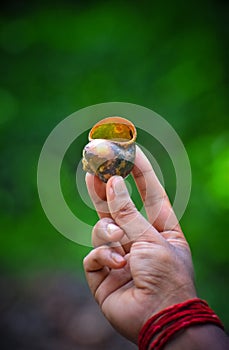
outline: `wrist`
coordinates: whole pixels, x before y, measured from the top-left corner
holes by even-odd
[[[170,340],[165,346],[163,350],[175,350],[173,349],[180,350],[194,350],[192,349],[199,350],[227,350],[229,347],[229,340],[227,335],[222,329],[217,326],[210,324],[206,324],[200,325],[191,326],[185,329],[176,335],[172,338]]]
[[[169,295],[167,297],[163,295],[163,298],[160,300],[157,300],[157,303],[152,302],[151,306],[156,304],[158,306],[153,309],[151,309],[149,305],[148,310],[145,316],[142,326],[152,317],[161,311],[168,308],[180,303],[186,302],[186,301],[197,298],[197,294],[194,286],[192,282],[191,284],[180,287],[179,292],[178,294],[178,290],[174,290],[174,295],[171,290]],[[158,295],[157,298],[158,299]]]
[[[139,350],[147,350],[149,349],[160,350],[165,347],[169,341],[191,326],[210,324],[213,324],[219,327],[224,328],[220,320],[213,310],[211,310],[207,303],[201,299],[195,298],[169,307],[161,311],[149,319],[144,325],[140,331],[138,340],[139,342]]]

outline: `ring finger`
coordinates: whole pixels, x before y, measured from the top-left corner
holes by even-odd
[[[107,245],[114,248],[119,254],[124,255],[126,251],[123,249],[122,245],[125,244],[125,232],[118,226],[115,223],[111,218],[104,218],[100,220],[99,220],[95,226],[94,227],[92,233],[92,243],[94,247],[97,247],[103,245]]]

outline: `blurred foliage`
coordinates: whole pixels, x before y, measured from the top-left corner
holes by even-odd
[[[195,1],[188,3],[176,0],[172,2],[127,1],[123,2],[79,1],[56,1],[55,5],[48,1],[31,4],[13,1],[3,3],[0,18],[0,52],[1,68],[0,91],[0,200],[1,240],[0,251],[2,271],[10,273],[25,274],[47,269],[62,269],[82,271],[81,262],[89,249],[71,242],[55,231],[45,216],[39,202],[36,185],[36,169],[40,151],[45,140],[56,124],[74,111],[92,104],[113,101],[131,102],[151,108],[168,120],[178,133],[185,145],[191,161],[193,181],[191,199],[181,223],[192,249],[199,295],[209,301],[219,314],[227,326],[229,326],[228,291],[228,236],[229,182],[229,143],[228,120],[229,110],[227,65],[229,61],[228,52],[228,25],[227,21],[228,3],[221,1]],[[69,148],[64,161],[61,180],[65,197],[72,209],[78,208],[84,220],[92,224],[96,222],[96,214],[82,202],[75,189],[75,172],[87,137],[86,133]],[[139,130],[138,142],[151,151],[161,168],[168,193],[173,198],[176,184],[170,159],[156,142]],[[133,189],[136,202],[140,207],[138,195]]]

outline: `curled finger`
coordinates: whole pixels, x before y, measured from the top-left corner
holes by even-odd
[[[94,227],[92,233],[92,243],[94,247],[97,247],[101,245],[108,244],[111,246],[120,246],[119,242],[123,237],[125,233],[124,232],[119,226],[115,224],[114,220],[110,218],[104,218],[100,220],[99,220],[95,226]]]
[[[119,269],[125,266],[126,262],[125,258],[112,249],[106,246],[101,246],[93,250],[85,257],[83,262],[85,273],[88,283],[93,295],[95,295],[97,289],[104,280],[109,275],[110,269]]]

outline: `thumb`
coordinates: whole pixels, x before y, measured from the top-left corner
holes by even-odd
[[[157,243],[161,244],[164,239],[159,233],[138,211],[130,197],[124,181],[122,177],[118,176],[114,176],[109,179],[106,187],[107,195],[107,201],[110,213],[112,217],[119,227],[123,229],[130,241],[148,241]]]

